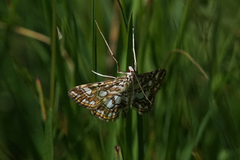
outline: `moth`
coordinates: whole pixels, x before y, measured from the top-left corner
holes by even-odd
[[[112,52],[96,21],[95,21],[97,27],[107,46],[112,57],[117,65],[117,73],[126,74],[120,77],[116,77],[105,75],[92,71],[94,73],[100,76],[112,79],[101,82],[80,85],[73,88],[68,92],[69,97],[73,99],[77,103],[82,106],[90,110],[92,114],[102,120],[109,121],[113,121],[117,119],[121,111],[126,118],[127,114],[130,107],[131,106],[138,111],[139,114],[144,114],[150,111],[154,102],[156,93],[159,91],[164,79],[166,75],[166,69],[159,69],[146,73],[140,74],[136,74],[137,68],[137,64],[134,43],[134,27],[133,30],[133,45],[134,65],[134,69],[130,65],[127,72],[121,71],[119,69],[118,62]]]

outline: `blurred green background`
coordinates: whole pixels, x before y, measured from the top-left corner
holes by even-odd
[[[0,0],[0,156],[0,160],[21,159],[92,159],[96,160],[109,159],[128,159],[157,159],[168,160],[179,159],[184,160],[191,159],[218,160],[240,159],[240,70],[239,38],[240,34],[240,1],[208,0],[168,0],[121,0],[121,4],[116,0],[70,0],[47,1],[43,0]],[[67,91],[77,85],[106,80],[102,77],[96,76],[90,70],[105,74],[115,76],[123,76],[116,73],[116,65],[108,52],[107,48],[94,23],[96,19],[111,48],[116,55],[120,65],[120,69],[126,71],[128,65],[132,65],[131,50],[131,32],[128,28],[132,11],[132,22],[135,28],[135,42],[138,65],[138,73],[148,72],[163,67],[167,70],[167,75],[161,89],[157,95],[153,108],[148,114],[141,116],[137,115],[136,111],[132,111],[126,120],[121,116],[116,122],[104,122],[91,115],[90,111],[78,105],[68,97]],[[60,41],[57,37],[56,25],[59,29],[63,37]],[[120,146],[122,152],[117,154],[113,146]],[[192,62],[186,55],[190,55],[195,61],[197,65]],[[200,71],[200,66],[206,74],[208,78]]]

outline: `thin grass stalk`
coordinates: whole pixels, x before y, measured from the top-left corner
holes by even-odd
[[[218,68],[219,68],[217,61],[218,57],[217,50],[217,40],[219,35],[218,35],[220,20],[221,12],[219,11],[219,7],[217,4],[216,8],[217,6],[216,15],[216,20],[213,26],[213,28],[212,35],[210,35],[214,38],[211,39],[211,48],[210,53],[211,53],[209,57],[209,64],[210,68],[209,66],[210,71],[209,69],[210,77],[210,82],[211,80],[211,83],[214,76],[212,75],[217,75],[219,72]]]
[[[100,142],[103,154],[105,158],[107,157],[106,150],[105,146],[104,146],[103,133],[102,135],[103,131],[102,123],[100,123],[99,128],[99,134]]]
[[[43,121],[46,122],[46,108],[44,104],[44,97],[41,84],[39,77],[38,79],[37,77],[36,82],[36,86],[39,97],[39,103],[41,107]]]
[[[143,124],[142,115],[139,115],[138,113],[137,118],[137,125],[138,141],[138,160],[143,160],[144,158],[144,150],[143,135]]]
[[[137,156],[139,160],[145,159],[144,158],[143,141],[143,125],[142,116],[138,114],[137,115],[137,134],[138,138],[137,139],[138,143],[137,147],[138,145],[138,154]],[[128,65],[132,64],[131,66],[133,66],[136,64],[133,64],[133,59],[134,59],[133,56],[133,31],[132,29],[134,25],[133,24],[133,14],[132,12],[130,19],[128,31],[128,54],[127,58],[128,56],[127,62],[129,63],[127,63]],[[135,128],[136,127],[132,125],[131,128],[132,126],[132,132]],[[138,68],[136,71],[136,75],[137,74]]]
[[[51,67],[50,88],[50,108],[54,109],[54,99],[55,83],[55,73],[56,57],[56,0],[52,0],[52,29],[51,48],[52,52],[51,61]]]
[[[128,150],[128,155],[127,153],[128,158],[126,159],[132,159],[133,157],[133,134],[132,132],[134,129],[135,128],[132,123],[133,112],[130,109],[128,116],[127,120],[126,121],[126,142]],[[133,66],[133,56],[132,45],[133,47],[132,40],[132,29],[133,23],[132,14],[131,14],[128,27],[128,41],[127,56],[127,66],[125,67],[132,66]],[[130,108],[130,106],[128,107]]]
[[[121,4],[120,0],[117,0],[118,3],[120,8],[121,12],[124,22],[126,30],[127,32],[128,30],[128,22],[126,16],[125,16],[123,8]]]
[[[53,135],[52,137],[53,133],[52,126],[53,113],[52,115],[53,111],[52,108],[49,108],[47,111],[47,117],[45,125],[45,138],[44,155],[44,160],[53,160],[54,158],[53,141]]]
[[[192,0],[188,0],[186,5],[185,10],[183,14],[182,21],[181,19],[181,24],[178,36],[177,36],[174,44],[173,49],[178,49],[178,48],[180,44],[180,42],[184,33],[185,27],[186,27],[188,15],[190,7],[192,3]],[[163,66],[166,66],[169,61],[169,60],[171,56],[171,54],[168,54],[165,59]],[[171,60],[171,63],[173,63],[173,60]]]
[[[176,40],[174,45],[173,48],[176,49],[178,48],[181,40],[184,33],[185,28],[187,23],[189,12],[190,7],[192,3],[192,0],[188,0],[186,5],[184,13],[182,19],[179,33]]]
[[[93,64],[92,68],[97,72],[97,37],[96,33],[95,12],[95,0],[92,0],[92,60]],[[102,131],[102,126],[100,123],[99,128],[99,136],[102,149],[104,157],[106,157],[106,149],[105,149]],[[97,79],[97,74],[94,74],[94,80],[96,83]]]
[[[93,64],[92,68],[97,72],[97,43],[96,28],[95,19],[96,21],[95,16],[95,0],[92,0],[92,60]],[[99,136],[102,149],[104,157],[106,156],[106,149],[105,149],[103,137],[102,132],[102,125],[99,125]],[[94,74],[94,81],[97,81],[97,76],[98,75]]]
[[[196,67],[196,69],[197,67],[199,71],[203,74],[206,79],[209,79],[208,75],[206,73],[202,68],[190,55],[190,54],[183,50],[179,49],[175,49],[171,51],[170,51],[167,56],[170,57],[172,57],[170,56],[174,53],[180,53],[187,57]],[[165,61],[163,65],[163,68],[165,68],[167,64],[168,61]],[[168,59],[169,61],[169,58]]]
[[[95,0],[93,0],[92,3],[92,52],[93,56],[92,57],[93,67],[94,71],[98,72],[97,71],[97,48],[96,50],[97,46],[96,40],[97,42],[96,32],[95,17]],[[94,77],[94,81],[97,81],[97,76],[98,75],[94,74],[95,75]]]
[[[123,150],[123,154],[126,160],[127,159],[133,159],[132,148],[133,141],[132,128],[132,111],[130,110],[129,109],[128,116],[125,122],[126,122],[125,127],[125,144],[122,148]],[[126,62],[126,67],[127,69],[129,65],[132,65],[133,56],[132,55],[132,40],[129,40],[129,37],[128,37],[128,41],[127,46],[128,46],[126,54],[127,54],[126,57],[127,58]],[[126,31],[128,33],[128,22],[124,13],[123,7],[119,0],[116,1],[118,2],[121,12],[121,14],[123,18]],[[131,15],[130,20],[131,22],[132,17]],[[133,36],[130,34],[127,35],[129,36]],[[130,107],[129,105],[128,107]]]
[[[44,153],[47,153],[45,158],[47,159],[45,160],[52,160],[54,159],[53,140],[53,133],[52,129],[53,121],[54,100],[55,82],[55,73],[56,55],[56,0],[52,0],[52,27],[51,46],[52,54],[51,61],[51,65],[50,90],[50,104],[47,116],[47,120],[45,126],[45,140],[46,148],[45,146],[46,152]]]

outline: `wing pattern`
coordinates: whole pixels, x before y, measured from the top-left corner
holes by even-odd
[[[132,107],[137,110],[139,114],[145,114],[151,110],[152,108],[152,104],[153,104],[155,100],[155,96],[158,91],[159,91],[161,86],[163,82],[163,80],[166,74],[166,70],[164,69],[158,69],[151,72],[146,73],[137,75],[138,80],[144,92],[144,93],[142,91],[139,85],[135,79],[134,82],[134,97],[132,103]],[[149,102],[144,95],[144,94],[147,96],[149,100]],[[151,105],[150,103],[151,101]]]
[[[127,96],[121,93],[126,90],[130,84],[130,81],[124,76],[125,77],[120,77],[113,80],[108,80],[103,82],[87,84],[74,87],[68,93],[68,94],[75,102],[84,107],[91,110],[92,114],[99,118],[100,119],[108,121],[114,120],[118,118],[121,109],[126,110],[125,107],[128,102],[128,97],[125,97]]]
[[[128,75],[121,77],[119,77],[113,80],[109,80],[102,82],[80,85],[73,88],[67,93],[75,102],[84,107],[90,110],[92,114],[102,120],[109,121],[116,120],[119,116],[120,111],[123,111],[124,116],[127,117],[129,103],[131,103],[133,108],[137,110],[139,114],[144,114],[151,110],[153,102],[154,102],[156,93],[158,92],[162,84],[164,78],[166,74],[166,69],[158,69],[151,72],[146,73],[137,75],[137,78],[140,83],[140,87],[133,75]],[[145,96],[145,94],[148,98],[148,101]],[[143,88],[144,93],[142,91]]]

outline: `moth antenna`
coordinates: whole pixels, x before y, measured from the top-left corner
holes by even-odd
[[[110,48],[102,32],[101,31],[99,26],[98,25],[97,21],[95,20],[96,25],[105,43],[112,57],[116,63],[117,67],[117,72],[120,73],[125,74],[128,72],[121,71],[119,70],[119,66],[118,62]]]
[[[136,59],[135,46],[134,32],[134,27],[133,25],[132,32],[132,39],[133,49],[134,63],[134,68],[136,72],[137,70],[137,63]]]

